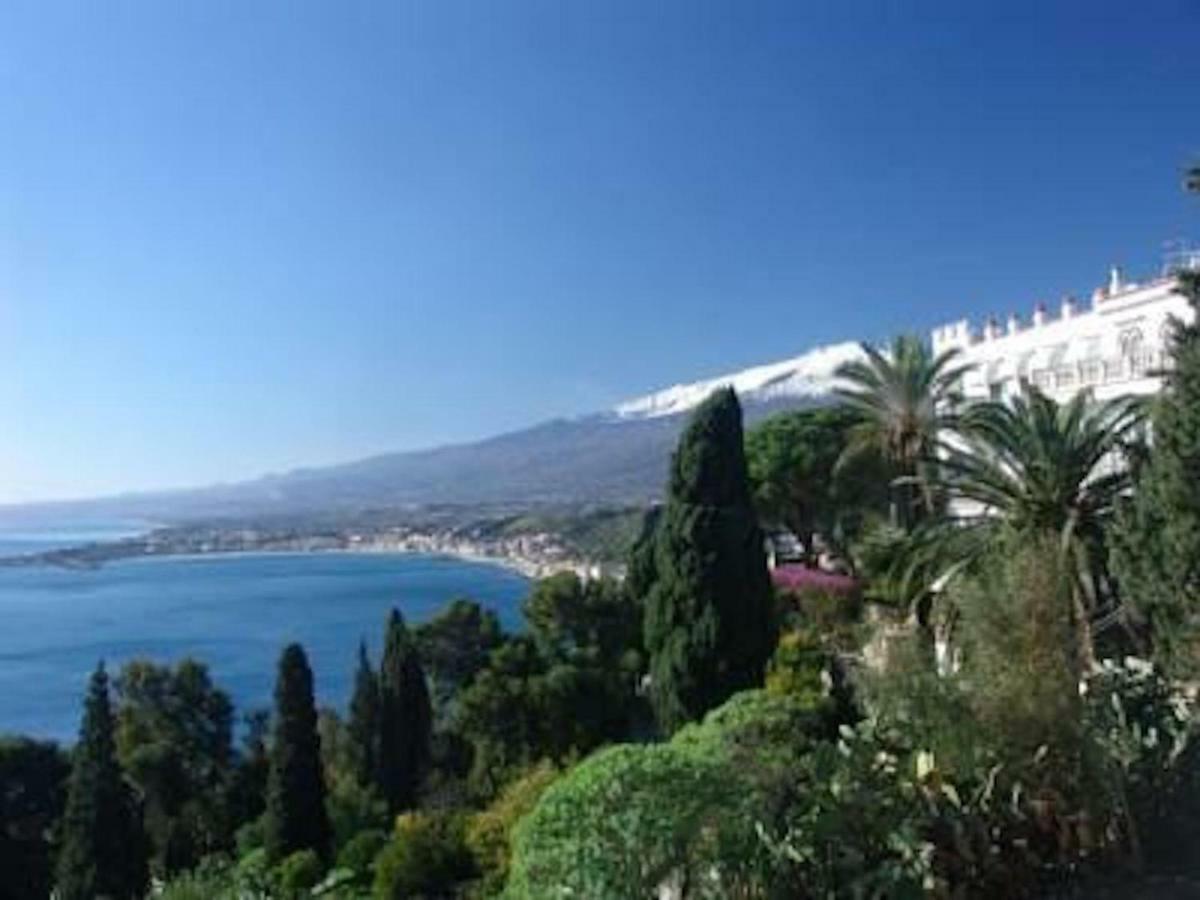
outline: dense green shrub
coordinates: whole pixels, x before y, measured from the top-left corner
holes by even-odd
[[[829,657],[818,634],[809,629],[796,629],[783,634],[768,665],[765,687],[772,694],[793,696],[802,702],[816,709],[828,703],[832,678],[829,673]]]
[[[305,849],[291,854],[281,861],[275,869],[275,877],[279,893],[284,898],[297,898],[305,896],[320,881],[324,871],[324,866],[320,858],[313,849]]]
[[[515,829],[519,821],[533,809],[544,792],[561,774],[559,768],[544,760],[509,784],[488,807],[471,818],[466,831],[466,839],[482,877],[478,892],[483,897],[499,895],[507,879],[510,866]]]
[[[409,813],[398,817],[394,834],[377,858],[373,894],[375,900],[409,900],[423,897],[438,898],[451,895],[461,885],[477,875],[473,858],[465,840],[465,823],[460,815],[449,813]]]
[[[716,758],[668,744],[611,747],[593,755],[548,788],[535,808],[518,826],[507,897],[522,900],[567,896],[606,898],[650,896],[663,884],[676,879],[705,881],[719,852],[725,832],[721,825],[737,823],[729,813],[738,800],[738,790]]]
[[[738,693],[697,723],[683,727],[668,744],[618,746],[596,753],[550,785],[532,812],[518,826],[509,889],[511,898],[536,898],[556,896],[621,897],[650,896],[661,884],[688,884],[691,897],[755,896],[770,884],[772,861],[756,835],[761,822],[775,822],[787,807],[794,781],[792,772],[806,752],[831,735],[832,723],[827,710],[813,707],[797,697],[759,690]]]
[[[221,855],[204,858],[193,870],[176,875],[167,882],[159,896],[160,900],[239,900],[243,895],[237,868]]]
[[[367,873],[373,871],[375,860],[389,839],[387,833],[380,829],[368,829],[358,833],[344,845],[337,858],[337,867],[349,870],[358,874]]]

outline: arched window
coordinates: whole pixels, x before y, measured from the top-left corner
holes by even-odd
[[[1132,359],[1138,356],[1142,348],[1143,342],[1143,335],[1139,328],[1134,327],[1126,329],[1119,334],[1119,343],[1121,356],[1127,359]]]
[[[1119,343],[1123,365],[1128,377],[1138,377],[1142,375],[1148,366],[1147,355],[1144,344],[1143,334],[1139,328],[1131,327],[1122,331],[1119,337]]]

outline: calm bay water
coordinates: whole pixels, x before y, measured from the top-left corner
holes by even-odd
[[[127,659],[138,657],[170,662],[191,654],[207,663],[216,682],[233,696],[239,711],[270,704],[276,660],[285,642],[298,641],[306,647],[314,672],[319,702],[343,707],[350,693],[358,640],[365,635],[376,658],[386,612],[395,605],[410,623],[426,620],[451,598],[465,595],[496,611],[507,628],[515,628],[528,583],[523,576],[498,567],[430,556],[325,553],[240,555],[127,560],[89,571],[46,567],[0,569],[0,731],[71,740],[76,733],[85,682],[98,659],[105,658],[111,675]]]

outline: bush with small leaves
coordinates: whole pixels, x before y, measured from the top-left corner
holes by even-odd
[[[376,860],[373,895],[376,900],[407,900],[414,897],[442,897],[452,895],[459,886],[475,877],[477,873],[471,853],[465,841],[464,822],[461,816],[448,813],[406,813],[397,818],[395,832]]]
[[[275,872],[280,894],[286,898],[297,898],[307,896],[310,891],[321,879],[324,873],[324,866],[315,851],[308,849],[290,854],[276,866]]]

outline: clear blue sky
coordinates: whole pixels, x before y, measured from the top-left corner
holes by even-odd
[[[217,481],[486,435],[558,415],[586,412],[662,385],[796,354],[817,343],[925,328],[958,316],[1029,309],[1037,298],[1090,290],[1114,261],[1139,274],[1156,269],[1163,241],[1200,232],[1200,209],[1179,192],[1180,169],[1200,152],[1200,8],[1193,2],[1042,2],[540,2],[79,2],[0,2],[0,502]]]

